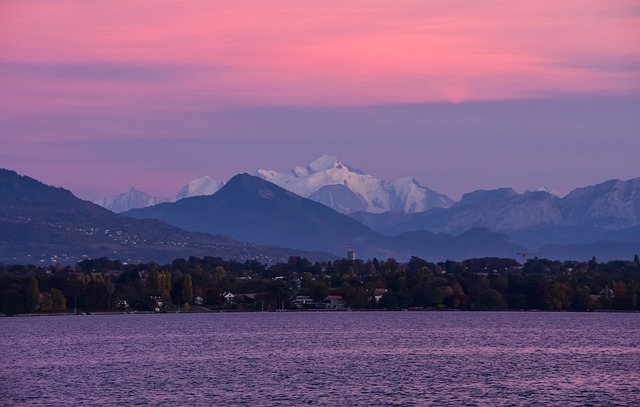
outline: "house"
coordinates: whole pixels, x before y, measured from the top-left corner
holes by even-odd
[[[387,293],[387,289],[381,288],[377,288],[376,290],[375,288],[372,294],[372,299],[376,302],[374,303],[379,303],[382,297]]]
[[[313,305],[314,304],[313,299],[309,296],[296,296],[295,300],[293,301],[294,305],[298,308],[307,308]]]
[[[226,304],[229,305],[235,304],[235,295],[230,292],[224,292],[222,296]]]
[[[160,296],[149,296],[149,298],[151,301],[153,303],[155,312],[160,312],[161,309],[163,305],[163,303]]]
[[[129,305],[126,300],[119,300],[117,304],[117,309],[120,310],[125,310],[129,308]]]
[[[614,293],[612,289],[609,288],[608,284],[599,292],[599,296],[605,298],[610,299],[614,297]]]
[[[336,295],[330,295],[324,298],[324,308],[328,310],[344,310],[345,308],[345,303],[342,296]]]

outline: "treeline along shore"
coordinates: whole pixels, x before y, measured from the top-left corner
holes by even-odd
[[[396,309],[515,310],[527,309],[584,311],[603,310],[640,310],[640,262],[637,255],[633,260],[601,263],[595,258],[588,262],[558,261],[534,258],[521,262],[506,258],[481,258],[433,263],[414,256],[407,262],[399,262],[391,258],[384,261],[340,260],[313,263],[304,258],[292,257],[285,263],[269,265],[254,261],[239,262],[215,257],[176,259],[169,264],[128,264],[106,258],[86,259],[69,268],[58,264],[45,267],[30,265],[0,265],[0,311],[5,315],[27,314],[148,311],[154,312],[235,310],[239,311]]]

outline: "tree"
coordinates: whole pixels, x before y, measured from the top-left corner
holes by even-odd
[[[3,312],[9,315],[24,313],[25,309],[23,303],[24,305],[24,298],[20,291],[15,288],[11,288],[4,292],[2,296],[0,296],[0,300]]]
[[[42,311],[50,312],[63,312],[67,310],[67,300],[61,291],[55,288],[51,289],[43,293],[43,300],[41,306]]]
[[[183,303],[191,304],[193,301],[193,287],[192,280],[191,276],[188,274],[183,278],[182,295]]]
[[[592,309],[594,305],[589,291],[584,287],[578,287],[575,291],[573,309],[576,310],[584,311]]]
[[[635,283],[635,281],[631,281],[628,283],[629,299],[629,303],[630,309],[634,309],[634,310],[638,308],[638,294],[637,289]]]
[[[49,292],[51,299],[52,311],[57,312],[63,312],[67,310],[67,299],[60,290],[53,288],[49,290]]]
[[[393,292],[389,291],[382,296],[382,297],[379,303],[380,307],[388,309],[395,309],[399,308],[399,302],[397,297]]]
[[[86,306],[94,310],[107,310],[111,308],[111,301],[114,290],[113,284],[107,281],[100,282],[92,281],[87,285],[86,292]]]
[[[573,294],[569,283],[556,281],[544,286],[542,294],[542,301],[547,308],[553,310],[568,309],[572,303]]]
[[[27,291],[26,304],[26,311],[29,312],[36,310],[39,306],[39,302],[40,292],[38,285],[38,281],[34,277],[30,277],[29,284]]]
[[[478,292],[474,299],[475,300],[471,305],[472,309],[477,310],[499,310],[505,308],[505,302],[501,294],[496,289],[487,288]]]
[[[630,309],[630,304],[629,291],[626,283],[622,282],[615,282],[613,285],[613,295],[612,295],[614,307],[617,309]]]

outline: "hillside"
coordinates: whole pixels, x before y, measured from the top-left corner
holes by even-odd
[[[155,220],[138,220],[115,214],[93,203],[79,199],[67,190],[46,185],[36,180],[5,169],[0,169],[0,261],[13,262],[49,262],[54,261],[73,262],[81,258],[105,256],[131,262],[146,261],[167,261],[177,257],[200,256],[216,256],[239,259],[257,259],[267,262],[285,258],[291,255],[302,255],[314,258],[325,258],[329,256],[297,250],[290,250],[273,247],[262,247],[237,241],[223,236],[214,236],[202,233],[191,233]]]
[[[128,211],[125,215],[137,218],[149,218],[158,219],[187,230],[227,235],[240,240],[263,244],[270,244],[307,250],[327,251],[339,255],[343,254],[349,244],[354,244],[378,237],[378,234],[362,224],[323,205],[292,193],[274,184],[247,174],[241,174],[234,177],[214,195],[188,198],[172,203],[166,203],[147,208]]]

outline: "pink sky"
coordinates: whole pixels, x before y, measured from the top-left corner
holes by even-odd
[[[294,107],[308,110],[292,113],[303,117],[316,109],[377,112],[376,106],[455,103],[501,103],[506,101],[565,100],[635,100],[640,94],[640,4],[636,1],[575,1],[545,2],[523,1],[230,1],[51,1],[11,0],[0,3],[0,129],[4,145],[1,165],[68,188],[82,196],[117,193],[134,185],[151,193],[166,194],[196,175],[206,174],[222,179],[257,165],[283,170],[330,152],[351,165],[367,164],[358,153],[340,153],[346,137],[366,144],[367,134],[353,134],[356,118],[342,128],[334,113],[326,113],[325,132],[344,135],[331,144],[320,135],[289,134],[285,123],[247,129],[238,117],[260,123],[261,119],[247,112]],[[178,161],[160,164],[149,158],[123,153],[136,139],[154,143],[155,152],[173,150],[176,140],[207,140],[206,147],[222,146],[247,158],[222,164],[182,165]],[[434,173],[428,165],[371,165],[362,169],[385,179],[411,174],[430,187],[434,182],[450,188],[440,191],[454,196],[474,187],[463,183],[465,177],[437,173],[443,180],[420,176]],[[609,134],[595,134],[590,137],[616,137],[619,131],[621,154],[627,153],[629,133],[638,123],[625,115],[626,122],[611,124]],[[425,124],[409,129],[399,120],[397,125],[371,136],[384,141],[423,129],[433,133],[437,128]],[[411,149],[455,148],[425,138],[404,143],[392,155],[401,156]],[[89,182],[105,172],[86,169],[87,165],[116,168],[114,178],[102,179],[103,192]],[[589,178],[640,176],[625,166]],[[523,187],[554,181],[524,173]],[[369,142],[370,156],[381,159],[390,150],[386,143],[384,151]],[[487,116],[488,128],[478,127],[476,133],[491,143],[491,118]],[[467,116],[451,114],[451,121],[469,122]],[[99,153],[107,146],[113,146],[112,158]],[[295,142],[269,153],[270,145],[285,146],[292,138]],[[486,172],[487,180],[506,168]],[[484,181],[476,187],[503,186]],[[163,171],[162,182],[149,178]],[[546,132],[559,132],[551,126]]]

